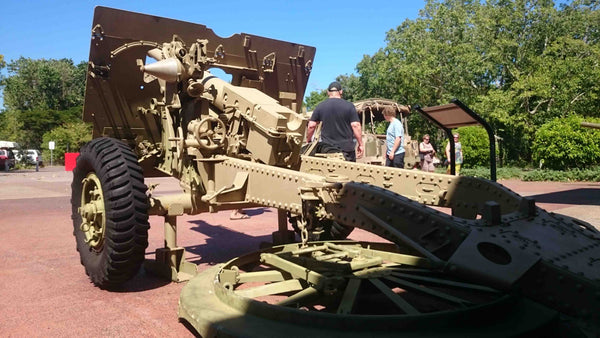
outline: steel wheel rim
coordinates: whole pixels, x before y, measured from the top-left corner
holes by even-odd
[[[84,235],[85,242],[94,250],[99,251],[104,243],[106,224],[104,196],[102,190],[102,186],[99,178],[94,172],[90,172],[82,181],[81,202],[81,206],[79,210],[82,220],[80,228]]]
[[[250,283],[244,281],[255,277],[237,267],[250,264],[258,259],[272,267],[286,265],[280,261],[281,257],[288,257],[291,252],[301,249],[299,244],[292,244],[233,259],[224,265],[216,276],[214,286],[216,295],[221,301],[238,310],[258,316],[275,320],[292,322],[331,328],[348,327],[380,329],[382,324],[399,328],[431,325],[431,321],[451,323],[458,318],[496,311],[496,309],[514,301],[514,297],[486,287],[460,282],[461,287],[489,294],[489,299],[479,302],[466,301],[461,304],[437,311],[422,312],[392,295],[394,288],[390,288],[390,277],[392,286],[400,280],[403,285],[410,285],[410,275],[406,283],[404,273],[396,271],[397,266],[386,265],[384,260],[381,265],[366,263],[366,270],[354,278],[332,271],[320,275],[327,275],[325,279],[314,274],[314,270],[306,269],[306,278],[297,278],[298,272],[288,271],[284,268],[268,269],[263,273],[272,277],[257,277],[276,280],[281,278],[272,276],[278,275],[277,270],[292,277],[276,281],[271,281],[255,287],[243,288]],[[371,289],[379,290],[386,297],[393,298],[392,303],[402,308],[396,313],[352,313],[352,304],[341,306],[345,298],[346,288],[357,294],[364,283],[372,283]],[[318,295],[328,295],[340,300],[335,311],[322,305],[318,308],[301,306],[303,298]],[[282,291],[287,287],[289,291],[283,293],[292,295],[271,301],[262,296],[254,297],[264,291],[269,293],[267,284],[281,283]],[[402,255],[407,261],[414,260],[415,264],[406,268],[414,270],[431,269],[436,272],[430,261],[420,257]],[[432,297],[442,297],[447,302],[461,302],[452,294],[443,294]],[[356,243],[337,241],[332,246],[352,246],[356,247]],[[313,246],[326,246],[332,243],[317,242],[309,244]],[[335,289],[341,285],[344,289]],[[289,306],[297,301],[296,306]],[[267,298],[274,295],[268,293]],[[301,281],[293,283],[294,279]]]

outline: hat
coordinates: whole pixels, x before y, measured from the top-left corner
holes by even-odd
[[[331,83],[330,83],[327,90],[330,91],[341,91],[342,89],[342,87],[340,83],[336,81],[335,81]]]

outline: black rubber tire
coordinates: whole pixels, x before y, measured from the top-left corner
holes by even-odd
[[[92,282],[99,287],[108,288],[121,284],[135,276],[144,260],[145,249],[148,245],[148,211],[149,205],[142,170],[138,163],[136,154],[123,142],[110,138],[97,138],[82,147],[73,172],[72,193],[71,201],[72,207],[72,217],[77,248],[80,254],[81,262]],[[104,199],[104,211],[105,227],[103,241],[94,248],[85,242],[85,233],[80,229],[82,218],[77,209],[81,207],[82,181],[90,173],[94,173],[99,180]]]

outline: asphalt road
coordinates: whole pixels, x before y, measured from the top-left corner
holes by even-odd
[[[70,186],[72,175],[61,167],[46,167],[37,172],[30,170],[0,172],[0,336],[7,337],[127,337],[133,336],[156,337],[189,337],[194,335],[178,320],[177,314],[179,294],[184,284],[170,283],[143,271],[116,291],[109,292],[93,286],[86,276],[76,251],[70,214]],[[269,241],[277,223],[277,211],[267,208],[248,209],[251,218],[244,220],[229,220],[229,212],[179,217],[178,222],[179,245],[186,247],[188,260],[197,264],[201,270],[259,248],[260,243]],[[521,195],[534,197],[541,208],[586,220],[596,226],[600,226],[600,183],[519,182],[513,180],[501,182]],[[163,246],[163,230],[161,217],[150,217],[151,225],[147,258],[154,258],[154,250]],[[151,179],[148,183],[159,183],[156,192],[170,192],[178,189],[177,182],[172,179]],[[377,240],[376,236],[356,230],[350,238],[360,240]]]

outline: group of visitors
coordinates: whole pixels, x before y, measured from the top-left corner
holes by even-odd
[[[328,87],[327,92],[328,98],[324,101],[317,105],[310,118],[307,129],[307,143],[311,142],[318,125],[321,124],[320,141],[329,145],[338,147],[346,160],[354,162],[364,154],[364,148],[362,137],[362,129],[355,106],[342,98],[343,90],[340,82],[334,81]],[[404,128],[401,121],[396,118],[396,108],[388,106],[383,109],[384,118],[389,124],[386,133],[386,167],[404,168],[405,151],[404,146]],[[421,171],[433,172],[435,168],[433,162],[436,152],[430,141],[430,136],[426,134],[419,146]],[[456,158],[456,173],[458,174],[462,160],[462,150],[458,133],[454,135]],[[249,217],[243,210],[239,209],[231,212],[230,219],[244,219]],[[450,143],[446,148],[446,157],[450,159]],[[450,172],[450,165],[447,170]]]
[[[423,141],[419,144],[420,162],[421,170],[428,172],[434,172],[435,168],[434,163],[434,159],[436,152],[433,146],[430,142],[430,137],[427,133],[423,137]],[[453,133],[453,140],[455,147],[455,173],[458,174],[460,170],[463,159],[462,151],[462,147],[460,142],[458,133]],[[448,162],[447,171],[448,175],[451,171],[450,164],[450,142],[446,146],[445,152],[446,158]]]
[[[330,84],[327,90],[328,98],[315,108],[308,124],[307,137],[307,142],[311,142],[317,126],[322,122],[322,129],[320,137],[320,141],[340,148],[346,160],[355,162],[357,157],[361,157],[364,151],[362,140],[362,130],[354,105],[342,98],[343,92],[340,82],[335,81]],[[400,168],[404,168],[404,158],[405,154],[404,143],[404,128],[401,121],[396,118],[396,108],[387,105],[383,111],[383,115],[389,125],[386,131],[386,166]],[[430,141],[430,136],[426,134],[419,146],[421,171],[434,172],[434,159],[436,152]],[[462,161],[462,149],[459,139],[459,133],[454,133],[456,173],[458,174]],[[446,147],[446,159],[450,160],[450,143]],[[448,166],[448,174],[451,166]]]
[[[346,160],[355,162],[357,157],[361,157],[364,152],[364,146],[362,140],[362,128],[354,105],[342,98],[343,90],[339,82],[335,81],[329,85],[327,90],[328,98],[317,106],[313,112],[308,124],[307,135],[307,142],[311,142],[317,126],[322,123],[320,141],[335,146],[339,147]],[[383,114],[386,120],[390,123],[387,129],[386,138],[387,151],[386,154],[386,166],[404,168],[404,155],[405,151],[403,146],[404,136],[404,131],[402,123],[396,117],[396,110],[389,106],[383,109]]]

